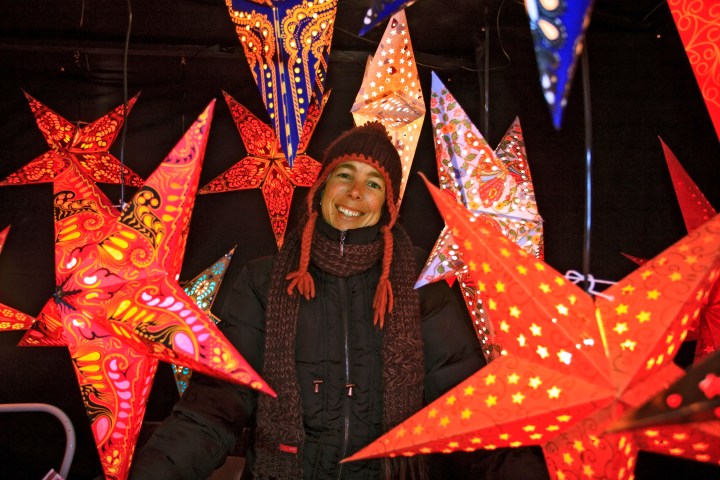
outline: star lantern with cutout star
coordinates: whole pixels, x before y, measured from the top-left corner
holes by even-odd
[[[291,168],[280,147],[279,141],[272,128],[260,120],[245,107],[227,93],[223,93],[248,154],[245,158],[221,174],[199,190],[199,194],[217,193],[248,189],[260,188],[264,197],[278,249],[282,246],[287,226],[295,186],[310,187],[316,180],[321,168],[321,164],[309,156],[305,152],[329,95],[329,90],[319,103],[314,97],[309,109],[294,164]]]
[[[668,0],[668,4],[703,98],[717,135],[720,140],[720,46],[717,40],[720,29],[720,6],[715,0]]]
[[[543,246],[543,234],[542,219],[538,211],[519,119],[515,119],[494,152],[454,97],[433,71],[430,109],[435,139],[435,148],[440,188],[490,226],[496,228],[533,256],[542,258]],[[416,287],[445,278],[450,282],[458,278],[476,332],[487,360],[495,359],[503,351],[494,327],[483,306],[472,278],[467,272],[467,266],[460,260],[452,234],[446,226],[442,231],[416,283]]]
[[[244,384],[269,394],[275,394],[251,368],[177,282],[183,258],[189,223],[214,106],[214,100],[121,212],[116,210],[88,176],[73,164],[54,180],[56,290],[51,301],[55,305],[49,316],[40,316],[25,336],[26,344],[41,345],[56,342],[69,348],[105,477],[122,480],[127,477],[158,360],[176,363],[232,382]]]
[[[359,126],[371,121],[379,121],[387,130],[400,156],[403,171],[398,201],[402,199],[419,139],[426,111],[405,13],[401,10],[390,19],[375,54],[367,62],[362,83],[351,109],[355,124]]]
[[[645,402],[683,373],[672,360],[683,339],[690,319],[699,314],[702,302],[718,278],[720,267],[720,214],[615,285],[602,292],[609,297],[593,299],[559,273],[484,224],[446,194],[428,183],[431,193],[456,241],[491,315],[509,340],[504,344],[508,354],[496,359],[435,401],[344,461],[376,457],[542,445],[550,476],[555,479],[586,478],[631,479],[639,449],[718,464],[720,460],[720,432],[691,425],[672,425],[633,432],[610,433],[605,430],[626,411]]]
[[[0,331],[24,330],[30,327],[30,326],[35,320],[33,317],[9,306],[0,303]],[[11,226],[8,226],[0,232],[0,253],[1,253],[9,232]]]
[[[234,24],[256,84],[262,96],[267,112],[290,167],[294,166],[305,122],[313,96],[323,97],[338,0],[270,0],[262,2],[253,2],[245,0],[226,0],[231,20]]]
[[[661,426],[671,424],[710,422],[717,422],[720,418],[720,352],[716,351],[695,365],[682,377],[665,390],[655,396],[643,405],[626,413],[623,417],[614,423],[609,430],[618,431]],[[707,427],[714,428],[708,423]]]
[[[676,156],[664,141],[660,139],[668,169],[670,173],[676,196],[688,232],[696,229],[717,213],[698,187],[682,166]],[[711,293],[698,318],[689,325],[688,340],[697,340],[694,362],[717,350],[720,345],[720,290],[716,287]],[[628,258],[641,266],[646,260],[642,258],[623,254]]]
[[[215,324],[220,323],[220,319],[215,316],[211,311],[213,305],[217,294],[222,284],[223,279],[235,250],[234,248],[219,259],[191,280],[181,283],[185,293],[200,307]],[[192,375],[192,369],[181,365],[171,364],[172,369],[179,395],[182,396],[187,388]]]
[[[0,182],[1,186],[52,182],[55,177],[68,168],[70,162],[75,163],[96,182],[120,184],[124,182],[128,186],[141,187],[143,179],[120,162],[109,150],[115,140],[137,99],[139,94],[128,101],[127,105],[121,105],[97,120],[82,127],[78,124],[73,124],[25,92],[25,95],[38,126],[51,149]]]
[[[594,0],[560,0],[549,2],[538,0],[525,0],[525,6],[529,18],[534,47],[542,88],[546,102],[549,106],[553,124],[556,129],[561,129],[563,112],[567,102],[578,58],[584,48],[584,34],[589,23]]]

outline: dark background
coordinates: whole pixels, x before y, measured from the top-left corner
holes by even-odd
[[[587,38],[592,128],[592,215],[590,272],[598,278],[617,281],[635,268],[620,252],[650,258],[686,234],[658,138],[662,136],[713,206],[720,206],[720,147],[666,3],[659,0],[596,0]],[[582,269],[585,198],[585,131],[582,72],[578,69],[560,131],[554,130],[541,92],[526,13],[522,2],[507,0],[421,0],[406,10],[427,106],[431,69],[437,73],[493,147],[517,115],[521,121],[539,209],[545,221],[545,260],[561,272]],[[211,99],[218,97],[200,184],[204,184],[245,156],[244,148],[220,93],[223,88],[261,118],[266,119],[262,103],[222,0],[149,0],[132,2],[132,28],[127,66],[128,94],[142,93],[127,122],[123,157],[130,168],[147,178]],[[93,121],[123,102],[123,52],[128,19],[127,2],[103,0],[4,1],[0,7],[0,179],[8,175],[48,149],[23,96],[22,88],[68,120]],[[13,225],[0,259],[0,301],[35,316],[54,290],[52,184],[0,188],[0,228]],[[47,402],[70,414],[78,434],[78,449],[69,479],[94,478],[101,470],[66,348],[16,348],[22,332],[0,333],[0,402]],[[277,250],[259,189],[197,197],[181,278],[190,279],[235,245],[239,246],[225,282],[230,283],[246,260]],[[333,91],[308,150],[317,159],[330,140],[353,123],[349,110],[361,83],[367,54],[373,54],[386,25],[357,37],[368,0],[340,0],[327,84]],[[0,478],[40,479],[51,466],[58,469],[63,447],[63,432],[55,420],[42,414],[0,414]],[[411,175],[400,214],[415,243],[430,250],[443,224],[419,176]],[[638,480],[667,477],[675,471],[687,478],[720,478],[720,468],[641,452],[636,472]],[[166,416],[177,396],[168,365],[160,365],[145,419],[155,422]],[[437,180],[430,117],[428,112],[412,169]],[[112,200],[120,199],[119,186],[100,186]],[[297,207],[306,190],[298,187],[293,207]],[[122,144],[119,137],[111,150],[119,158]],[[219,311],[226,288],[219,295],[214,311]],[[482,111],[485,100],[489,106],[487,118]]]

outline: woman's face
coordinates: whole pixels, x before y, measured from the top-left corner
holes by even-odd
[[[346,230],[375,225],[379,221],[385,201],[386,187],[384,178],[380,172],[369,164],[351,158],[337,166],[330,174],[325,183],[321,198],[321,210],[323,218],[328,224],[339,230]]]

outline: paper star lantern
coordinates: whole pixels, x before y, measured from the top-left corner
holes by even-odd
[[[577,58],[583,49],[585,29],[589,23],[593,0],[559,0],[552,2],[537,0],[525,0],[526,10],[528,14],[542,89],[551,113],[553,124],[557,130],[561,127],[563,111],[567,101],[577,62]]]
[[[404,11],[400,11],[391,18],[374,56],[368,61],[361,86],[351,110],[356,125],[361,125],[371,121],[378,121],[384,125],[400,155],[403,171],[399,196],[400,202],[404,192],[425,116],[425,106],[406,19]]]
[[[53,297],[54,309],[49,315],[40,317],[26,335],[29,344],[39,343],[47,333],[50,341],[62,342],[69,348],[105,475],[108,479],[125,479],[128,473],[158,359],[175,363],[272,394],[271,390],[227,341],[214,324],[177,283],[184,253],[189,223],[214,105],[213,101],[162,163],[133,197],[122,213],[118,213],[90,178],[72,164],[54,180],[55,254],[57,287]]]
[[[337,0],[269,0],[260,4],[242,0],[225,0],[256,83],[262,95],[268,115],[290,166],[293,167],[306,117],[313,95],[319,98],[323,96],[337,5]]]
[[[668,0],[668,5],[670,9],[704,100],[718,137],[720,140],[720,46],[717,41],[717,36],[720,29],[720,18],[717,1],[712,0]]]
[[[28,328],[34,322],[34,318],[11,307],[0,303],[0,331],[23,330]],[[1,253],[8,234],[11,227],[8,226],[0,232],[0,253]]]
[[[439,182],[441,188],[489,226],[495,228],[535,257],[542,258],[543,242],[542,219],[538,212],[520,124],[516,118],[494,152],[457,101],[433,72],[432,77],[431,108]],[[483,308],[471,276],[467,274],[467,267],[459,258],[455,240],[446,226],[439,237],[416,284],[416,288],[441,279],[451,280],[458,278],[479,339],[487,360],[493,360],[502,350],[493,325]]]
[[[672,361],[692,317],[698,315],[703,301],[720,274],[720,214],[618,283],[603,292],[609,298],[592,298],[542,261],[533,257],[478,220],[437,188],[428,186],[457,243],[491,315],[507,339],[503,342],[508,352],[354,455],[349,460],[384,456],[542,445],[551,478],[631,478],[638,449],[716,463],[720,461],[720,434],[696,426],[666,427],[624,433],[609,433],[604,430],[627,410],[641,404],[683,373]]]
[[[389,17],[394,14],[413,4],[417,0],[372,0],[369,8],[363,20],[363,25],[359,33],[360,37]]]
[[[224,255],[211,266],[207,268],[191,280],[186,282],[180,283],[184,291],[190,298],[194,300],[197,306],[201,308],[216,325],[221,321],[211,311],[211,309],[221,285],[235,249],[233,249]],[[187,388],[192,375],[192,370],[181,365],[171,364],[175,380],[180,396],[182,396]]]
[[[688,232],[693,231],[711,218],[716,213],[701,191],[684,169],[671,149],[660,139],[680,209]],[[716,288],[712,293],[703,307],[700,314],[689,326],[688,340],[697,340],[695,355],[695,361],[717,350],[720,345],[720,291]],[[641,265],[647,260],[625,254],[627,258]]]
[[[120,184],[123,180],[126,185],[138,187],[143,183],[142,178],[123,165],[109,151],[124,123],[123,105],[119,106],[109,113],[97,120],[82,127],[70,122],[25,92],[26,97],[39,128],[51,149],[0,182],[0,186],[51,182],[58,175],[68,168],[70,162],[75,163],[96,182]],[[139,95],[129,100],[124,113],[129,114]]]
[[[321,164],[309,156],[305,152],[329,95],[329,91],[323,96],[321,104],[314,98],[309,108],[294,164],[291,168],[280,147],[279,142],[272,128],[261,121],[246,108],[227,93],[223,92],[248,154],[245,158],[200,189],[199,194],[227,192],[245,189],[261,188],[270,218],[278,249],[282,246],[288,222],[293,194],[295,186],[310,187],[316,180],[321,168]]]
[[[720,352],[714,352],[692,368],[682,377],[665,390],[655,396],[642,406],[632,410],[611,426],[610,431],[619,431],[673,424],[708,422],[720,420]]]

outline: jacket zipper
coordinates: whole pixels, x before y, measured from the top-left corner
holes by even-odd
[[[349,326],[347,302],[346,294],[347,290],[346,279],[339,277],[338,282],[344,342],[344,355],[345,379],[347,391],[347,395],[343,402],[343,414],[344,418],[343,425],[343,441],[341,458],[346,458],[349,442],[350,412],[350,405],[352,394],[353,385],[350,380],[350,357],[349,334]],[[343,464],[339,464],[338,479],[342,477]],[[341,241],[341,252],[345,232],[342,232]]]
[[[344,255],[344,246],[346,238],[347,233],[345,230],[341,230],[340,233],[340,256],[343,257]]]

